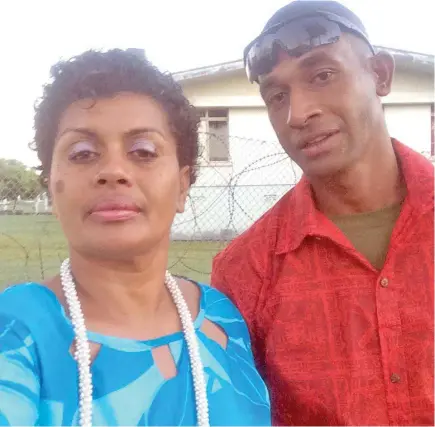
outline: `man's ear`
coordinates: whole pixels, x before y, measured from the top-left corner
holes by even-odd
[[[370,58],[371,68],[373,72],[376,79],[376,91],[378,96],[383,97],[388,95],[391,91],[392,84],[395,67],[395,62],[393,57],[389,52],[382,51]]]

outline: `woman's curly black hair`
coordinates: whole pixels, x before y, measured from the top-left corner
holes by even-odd
[[[196,182],[198,149],[198,128],[199,118],[195,109],[184,95],[181,88],[175,81],[171,75],[160,71],[147,60],[132,50],[113,49],[105,52],[90,50],[66,61],[60,61],[51,68],[51,75],[52,81],[44,86],[43,95],[35,106],[34,127],[35,132],[32,147],[37,153],[41,164],[40,168],[42,181],[47,181],[50,171],[55,140],[61,115],[70,104],[80,99],[89,98],[96,99],[110,97],[122,92],[130,92],[148,95],[157,101],[163,108],[167,115],[174,136],[177,143],[177,155],[181,167],[188,165],[191,169],[190,184]]]

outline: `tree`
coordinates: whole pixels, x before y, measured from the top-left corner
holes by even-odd
[[[7,199],[17,201],[18,198],[25,199],[34,199],[42,190],[38,174],[33,170],[17,160],[0,159],[0,200]]]

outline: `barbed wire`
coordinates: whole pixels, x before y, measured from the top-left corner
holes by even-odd
[[[208,282],[213,257],[235,237],[247,229],[297,183],[302,172],[288,157],[277,142],[233,136],[223,139],[212,134],[202,133],[201,138],[202,145],[197,183],[191,188],[184,213],[176,216],[171,232],[171,246],[168,266],[173,273]],[[42,191],[32,199],[23,199],[20,194],[30,194],[26,187],[21,193],[15,176],[11,186],[0,168],[0,287],[24,281],[38,281],[57,273],[61,261],[67,254],[67,243],[56,220],[52,214],[49,195]],[[226,144],[222,152],[229,154],[218,161],[209,161],[210,144]]]

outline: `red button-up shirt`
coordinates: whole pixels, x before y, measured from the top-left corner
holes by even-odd
[[[401,166],[408,192],[394,229],[384,267],[379,272],[356,250],[340,230],[315,207],[309,184],[304,178],[245,233],[237,238],[214,259],[212,284],[230,296],[242,312],[250,328],[255,359],[270,389],[274,425],[434,425],[434,167],[429,161],[398,142],[393,141]]]

